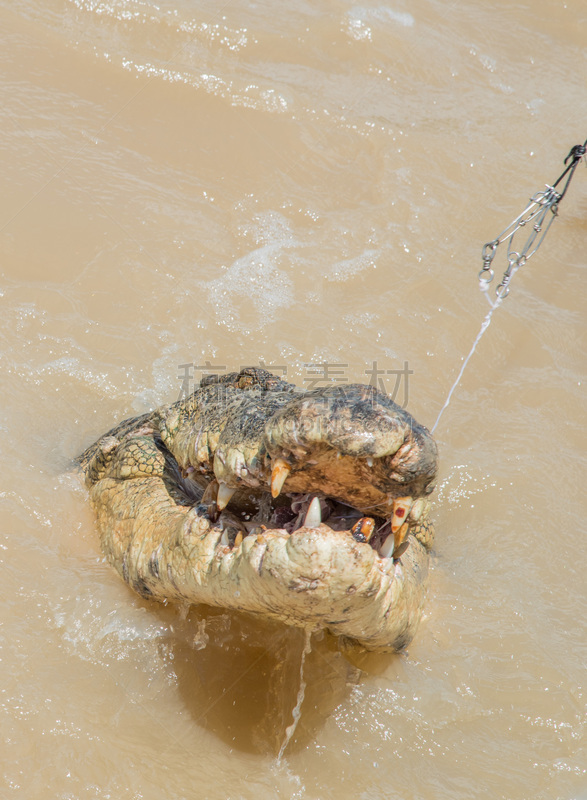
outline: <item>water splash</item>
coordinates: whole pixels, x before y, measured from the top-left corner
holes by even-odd
[[[475,340],[469,353],[463,363],[455,381],[452,386],[449,392],[446,400],[438,415],[435,423],[430,432],[434,433],[438,425],[442,415],[445,410],[449,405],[453,394],[459,383],[469,362],[479,343],[483,335],[491,323],[491,319],[494,312],[502,302],[498,299],[496,302],[492,302],[488,296],[491,308],[484,319],[479,332]]]
[[[279,763],[297,727],[301,714],[301,708],[305,695],[306,684],[304,676],[304,669],[306,657],[311,651],[311,637],[312,633],[311,629],[305,629],[305,636],[304,647],[302,653],[300,667],[300,686],[298,692],[295,706],[292,712],[293,722],[285,729],[285,737],[277,757],[277,762]]]

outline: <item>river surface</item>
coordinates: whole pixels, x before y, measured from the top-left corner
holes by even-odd
[[[375,381],[431,428],[489,307],[478,286],[482,247],[523,210],[531,194],[557,179],[569,149],[587,137],[587,14],[583,2],[313,0],[227,0],[0,0],[0,169],[0,365],[2,380],[0,527],[0,797],[82,800],[290,800],[583,799],[587,797],[587,557],[586,452],[587,170],[581,164],[541,249],[514,277],[509,297],[496,312],[436,430],[442,461],[434,507],[437,537],[426,616],[413,643],[402,655],[345,659],[332,638],[314,636],[304,669],[306,687],[299,724],[281,759],[277,759],[299,693],[303,632],[216,611],[155,606],[135,597],[103,561],[86,492],[67,462],[118,420],[176,399],[206,373],[264,364],[301,386]],[[494,263],[498,277],[507,266],[501,247]]]

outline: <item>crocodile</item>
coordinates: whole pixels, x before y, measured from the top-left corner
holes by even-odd
[[[157,601],[207,605],[253,613],[312,630],[326,629],[341,639],[341,645],[358,645],[370,651],[395,652],[411,642],[421,617],[426,591],[430,553],[434,539],[429,500],[437,470],[437,447],[429,431],[374,385],[338,384],[304,391],[265,370],[248,368],[227,374],[206,376],[192,395],[118,424],[77,457],[95,511],[103,553],[127,584],[142,597]]]

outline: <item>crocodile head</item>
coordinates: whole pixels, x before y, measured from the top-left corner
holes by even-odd
[[[122,577],[139,594],[156,600],[200,603],[251,612],[310,629],[325,628],[370,650],[399,650],[410,641],[418,625],[425,596],[428,554],[434,535],[427,511],[436,471],[437,450],[429,432],[384,394],[367,385],[345,385],[303,392],[262,370],[253,369],[207,379],[189,398],[123,422],[99,439],[79,459],[96,513],[103,552]]]

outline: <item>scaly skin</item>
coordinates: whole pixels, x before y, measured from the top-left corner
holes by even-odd
[[[436,473],[436,447],[428,431],[381,392],[359,384],[301,392],[263,370],[249,369],[208,380],[186,400],[120,424],[90,447],[79,459],[97,516],[103,551],[125,581],[141,595],[157,600],[208,604],[263,614],[296,626],[327,628],[374,651],[398,650],[412,639],[421,614],[433,532],[427,499]],[[311,510],[305,525],[303,519],[310,497],[317,497],[329,523],[316,521]],[[392,541],[410,545],[399,559],[381,557],[379,551]]]

